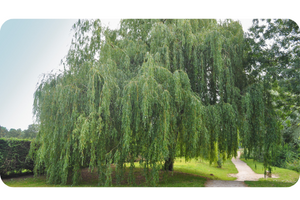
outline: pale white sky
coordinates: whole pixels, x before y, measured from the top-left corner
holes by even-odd
[[[51,72],[53,70],[61,68],[60,61],[67,53],[70,46],[72,35],[70,31],[72,26],[76,20],[17,20],[7,20],[2,26],[0,32],[0,125],[5,127],[9,130],[11,128],[26,130],[29,125],[33,123],[32,115],[33,95],[39,78],[42,74]]]
[[[12,128],[16,129],[20,128],[23,130],[27,129],[29,125],[34,123],[32,112],[33,96],[37,84],[42,74],[46,74],[52,71],[56,72],[64,67],[60,66],[60,61],[66,56],[70,46],[73,34],[71,30],[72,25],[78,20],[49,20],[13,19],[4,22],[1,27],[0,36],[0,126],[5,126],[8,130]],[[118,28],[119,20],[115,20],[103,19],[102,23],[114,29]]]

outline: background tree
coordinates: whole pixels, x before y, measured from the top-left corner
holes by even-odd
[[[265,158],[269,158],[274,146],[280,141],[278,128],[267,89],[263,83],[248,75],[251,68],[248,59],[249,44],[245,41],[241,25],[237,22],[229,20],[219,23],[215,20],[136,19],[138,20],[122,20],[120,30],[111,30],[101,26],[100,20],[79,20],[73,27],[75,31],[74,40],[64,63],[64,71],[58,74],[48,74],[40,83],[35,93],[34,112],[40,124],[40,130],[32,146],[32,151],[37,148],[35,160],[35,173],[44,168],[49,182],[65,184],[70,174],[75,184],[80,180],[80,168],[88,166],[92,170],[96,168],[99,175],[99,184],[111,185],[112,177],[111,163],[114,163],[118,185],[122,179],[126,161],[130,163],[129,183],[134,183],[134,157],[141,156],[140,163],[144,168],[147,183],[157,184],[160,169],[172,170],[176,152],[188,159],[200,157],[216,163],[219,157],[224,160],[236,155],[239,136],[246,150],[262,153]],[[265,167],[270,166],[270,159],[265,159]]]
[[[3,138],[7,136],[8,131],[6,127],[0,126],[0,138]]]
[[[14,137],[16,138],[21,137],[22,131],[21,129],[15,129],[11,128],[7,134],[6,138],[7,136],[7,138]]]
[[[251,65],[251,76],[260,79],[265,79],[267,83],[271,85],[273,91],[272,95],[276,96],[273,104],[275,105],[278,116],[285,120],[288,116],[293,117],[299,109],[300,95],[300,59],[300,31],[298,26],[294,21],[287,19],[276,19],[272,20],[270,19],[266,20],[262,19],[263,20],[253,20],[253,26],[248,30],[250,31],[247,35],[247,40],[250,45],[252,50],[249,54],[249,62]]]
[[[266,92],[271,100],[271,105],[274,109],[280,123],[282,138],[281,146],[278,146],[277,155],[273,158],[273,163],[275,166],[286,167],[288,162],[292,160],[299,160],[299,139],[300,133],[298,128],[299,124],[300,96],[300,50],[300,32],[299,27],[294,21],[287,19],[275,19],[259,20],[255,19],[246,37],[252,51],[249,52],[249,62],[251,66],[250,76],[254,79],[264,82],[265,87],[267,90]],[[298,170],[300,170],[298,163]]]
[[[30,124],[28,127],[28,129],[24,130],[22,136],[23,138],[27,139],[31,139],[35,138],[39,130],[39,125],[37,124]]]

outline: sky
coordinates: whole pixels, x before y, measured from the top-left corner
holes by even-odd
[[[0,126],[5,126],[8,130],[12,128],[16,129],[20,128],[23,130],[27,129],[29,125],[35,123],[32,112],[33,101],[33,97],[37,84],[40,79],[42,74],[47,74],[53,70],[56,71],[63,69],[60,62],[67,53],[70,46],[73,34],[71,30],[72,26],[78,19],[59,20],[59,19],[50,20],[40,19],[12,19],[3,23],[0,30]],[[114,20],[104,20],[104,24],[111,25],[113,29],[116,26],[118,21]]]
[[[63,68],[60,62],[66,55],[70,46],[73,34],[71,30],[72,26],[78,19],[69,19],[65,20],[59,19],[12,19],[4,22],[1,27],[0,32],[0,126],[5,126],[8,130],[12,128],[16,129],[20,128],[23,130],[27,129],[29,125],[35,123],[32,111],[34,95],[37,85],[42,75],[49,73],[53,70],[56,71]],[[115,29],[119,24],[119,19],[106,19],[101,20],[103,24]],[[247,27],[251,25],[251,20],[240,20]]]
[[[70,46],[72,36],[71,31],[72,24],[77,20],[37,20],[13,19],[5,22],[0,29],[0,125],[5,127],[9,130],[11,128],[26,130],[29,125],[34,123],[32,114],[33,96],[39,77],[44,73],[48,73],[53,69],[59,69],[61,60],[67,53]]]

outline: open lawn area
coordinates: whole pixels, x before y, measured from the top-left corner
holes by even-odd
[[[225,162],[223,168],[218,168],[214,165],[209,165],[208,161],[193,160],[186,162],[181,158],[177,158],[174,164],[174,172],[164,173],[162,170],[160,177],[160,181],[157,187],[203,187],[208,177],[209,179],[222,180],[233,180],[237,178],[232,177],[228,177],[227,174],[237,173],[236,169],[232,162],[229,160]],[[5,179],[3,181],[5,184],[11,187],[72,187],[71,183],[67,184],[66,186],[50,184],[46,183],[46,177],[44,176],[35,177],[31,176],[24,176],[24,177]],[[91,173],[86,169],[82,169],[82,179],[80,184],[75,186],[82,187],[98,187],[97,174],[95,173]],[[139,167],[139,163],[136,163],[136,167],[134,171],[136,175],[136,185],[132,185],[139,187],[147,186],[145,183],[145,179],[142,175],[143,169]],[[126,178],[119,187],[128,187],[130,186],[126,180]],[[113,183],[115,182],[115,178],[113,176]]]
[[[214,164],[210,165],[207,161],[201,160],[195,160],[193,159],[187,162],[182,158],[177,158],[174,164],[174,172],[167,172],[161,171],[159,179],[158,187],[204,187],[206,182],[208,179],[219,180],[229,180],[234,181],[236,178],[229,175],[238,173],[238,172],[234,164],[229,160],[223,163],[223,167],[219,168]],[[299,173],[289,170],[275,167],[277,168],[273,168],[273,174],[280,178],[262,178],[257,181],[245,181],[246,185],[250,187],[289,187],[295,184],[299,178]],[[3,179],[3,182],[10,187],[73,187],[70,181],[67,185],[63,185],[47,184],[45,176],[34,177],[29,175],[21,177],[7,179]],[[129,185],[128,181],[128,175],[129,169],[126,169],[124,180],[121,183],[121,185],[116,185],[116,180],[115,175],[113,172],[112,181],[114,187],[148,187],[148,186],[143,175],[143,170],[138,163],[135,163],[136,168],[134,170],[136,184],[132,185]],[[98,187],[98,178],[97,173],[88,172],[88,169],[82,169],[82,181],[75,187]],[[264,174],[262,163],[256,162],[254,163],[252,159],[247,159],[249,160],[241,159],[251,167],[253,171],[260,174]]]
[[[237,178],[233,177],[229,177],[228,174],[234,174],[238,173],[238,172],[235,166],[231,161],[232,160],[228,160],[224,162],[222,168],[218,168],[216,164],[209,165],[209,162],[204,160],[196,160],[192,159],[191,161],[187,162],[185,162],[183,158],[178,158],[175,163],[174,166],[174,170],[177,171],[193,174],[205,177],[210,179],[217,180],[234,180]]]

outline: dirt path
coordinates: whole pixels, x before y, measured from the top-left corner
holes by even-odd
[[[244,162],[239,159],[240,155],[240,153],[238,150],[238,154],[237,158],[232,158],[232,161],[235,165],[238,171],[238,173],[236,174],[231,174],[232,177],[236,177],[238,178],[234,181],[212,180],[208,180],[205,185],[207,187],[247,187],[244,181],[258,181],[259,179],[264,177],[264,174],[257,174]]]
[[[232,158],[232,161],[235,165],[238,171],[238,174],[233,174],[232,176],[238,178],[234,181],[258,181],[259,179],[264,177],[264,174],[258,174],[253,171],[247,164],[239,159],[240,155],[240,151],[238,151],[238,155],[237,158]]]
[[[247,187],[247,185],[242,181],[232,181],[216,180],[209,180],[205,183],[205,187]]]

